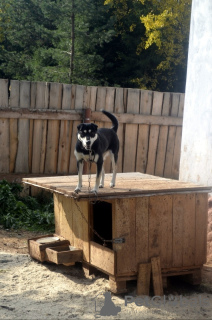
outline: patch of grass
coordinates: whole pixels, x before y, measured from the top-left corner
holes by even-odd
[[[28,196],[24,197],[20,195],[23,189],[22,184],[13,183],[9,183],[5,180],[0,180],[0,225],[3,225],[4,228],[11,229],[23,229],[33,231],[45,231],[54,232],[54,215],[53,198],[45,197],[42,193],[35,197]]]

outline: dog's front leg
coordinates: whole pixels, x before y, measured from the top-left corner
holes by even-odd
[[[82,184],[82,180],[83,166],[84,162],[85,161],[81,160],[77,162],[78,174],[78,184],[76,188],[75,187],[75,192],[77,193],[81,191]]]
[[[102,166],[101,179],[100,183],[99,188],[104,188],[104,184],[105,172],[103,164]]]
[[[92,189],[92,192],[97,193],[99,189],[100,181],[102,173],[103,163],[103,159],[98,159],[97,166],[96,181],[94,189]]]

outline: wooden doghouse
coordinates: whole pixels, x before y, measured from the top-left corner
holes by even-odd
[[[23,178],[24,183],[50,190],[54,193],[55,227],[55,234],[61,240],[46,244],[40,244],[34,239],[29,240],[29,248],[31,256],[41,261],[51,261],[58,263],[71,264],[76,261],[82,261],[84,268],[90,269],[94,267],[109,275],[111,291],[120,292],[126,290],[126,280],[137,279],[138,265],[150,262],[152,257],[160,257],[162,276],[165,280],[168,276],[177,275],[187,275],[193,279],[193,283],[199,283],[201,269],[206,260],[207,213],[208,207],[208,193],[211,188],[138,173],[119,173],[117,177],[117,183],[114,189],[108,188],[111,174],[107,174],[105,180],[105,188],[100,190],[97,196],[88,192],[88,182],[89,176],[83,175],[84,188],[81,193],[75,195],[74,190],[77,184],[77,176],[69,176],[42,178]],[[94,185],[95,175],[91,175],[91,185]]]

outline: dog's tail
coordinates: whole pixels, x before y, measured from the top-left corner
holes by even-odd
[[[113,125],[112,128],[116,133],[118,129],[118,121],[116,117],[112,114],[111,113],[104,110],[101,110],[103,114],[104,114],[111,120]]]

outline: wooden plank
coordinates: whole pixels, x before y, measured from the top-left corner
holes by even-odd
[[[149,260],[148,240],[149,236],[149,214],[148,209],[149,199],[150,198],[146,197],[135,198],[136,204],[135,210],[136,220],[135,224],[136,228],[136,235],[135,233],[136,241],[136,263],[147,263]]]
[[[63,88],[62,92],[63,90],[62,101],[62,110],[69,110],[71,109],[72,101],[72,85],[70,84],[63,84]]]
[[[73,209],[72,211],[73,200],[62,195],[58,194],[54,194],[54,205],[55,225],[55,233],[70,241],[70,243],[72,246],[74,242],[73,225]]]
[[[74,153],[75,147],[77,140],[77,126],[82,122],[78,121],[74,121],[72,126],[71,143],[70,161],[69,162],[69,174],[77,174],[77,164],[76,159]]]
[[[106,103],[106,88],[104,87],[98,87],[97,93],[96,106],[96,110],[99,111],[102,109],[105,109]],[[100,120],[101,122],[101,119]]]
[[[59,145],[58,158],[57,173],[60,174],[67,174],[69,171],[69,165],[71,149],[72,131],[73,121],[61,121],[60,132]]]
[[[14,172],[15,170],[15,164],[17,152],[18,144],[18,120],[16,119],[10,119],[10,172]],[[20,95],[20,82],[17,80],[11,80],[10,85],[10,107],[13,108],[17,108],[19,107]]]
[[[0,119],[0,138],[1,154],[0,169],[0,173],[9,173],[10,167],[10,157],[9,140],[10,124],[8,119]]]
[[[181,195],[175,195],[173,201],[173,267],[184,266],[191,266],[195,265],[195,194],[183,194]]]
[[[160,127],[157,125],[151,125],[150,129],[149,142],[148,156],[147,160],[147,164],[146,173],[150,174],[154,174],[155,170],[156,159],[158,144],[158,140]],[[153,98],[152,115],[161,115],[163,102],[163,93],[159,92],[154,92]]]
[[[111,275],[115,275],[115,252],[92,241],[90,241],[90,264],[105,272]]]
[[[139,264],[138,268],[137,285],[137,296],[146,295],[144,296],[149,296],[150,285],[151,267],[151,263],[141,263],[143,264]]]
[[[156,158],[155,173],[156,176],[163,176],[164,172],[165,160],[166,155],[166,151],[168,135],[168,127],[167,125],[165,126],[160,126],[157,154]],[[171,101],[171,94],[169,93],[164,93],[163,105],[162,112],[162,116],[169,116]]]
[[[137,140],[138,136],[138,125],[132,124],[126,124],[125,129],[124,153],[124,155],[123,172],[131,172],[135,171],[136,165]],[[134,89],[128,89],[127,111],[129,113],[134,113],[138,114],[139,112],[140,96],[140,90]]]
[[[60,122],[56,120],[49,120],[47,126],[47,137],[46,150],[46,154],[44,172],[53,174],[57,172],[58,147],[59,141],[59,136]],[[50,91],[49,108],[57,110],[61,109],[62,105],[62,84],[56,83],[51,83],[50,86]]]
[[[105,110],[110,111],[108,112],[114,113],[115,103],[115,88],[108,88],[110,87],[106,88],[105,106]],[[112,172],[112,168],[110,156],[108,156],[104,162],[104,168],[106,173]],[[103,118],[106,122],[104,125],[104,127],[109,128],[113,127],[111,122],[108,118],[104,116]]]
[[[118,134],[119,142],[119,150],[117,168],[117,172],[123,172],[123,159],[124,141],[124,126],[119,120],[119,125],[117,133]],[[116,114],[123,113],[124,113],[124,89],[122,88],[116,88],[115,97],[115,108],[114,110]]]
[[[62,195],[54,195],[54,200],[55,222],[55,232],[59,235],[70,241],[71,245],[79,249],[83,250],[83,260],[89,262],[90,257],[89,248],[89,234],[90,230],[88,225],[89,217],[88,211],[89,209],[89,203],[86,201],[78,202],[76,203],[74,199],[66,197]]]
[[[14,107],[13,109],[0,109],[0,114],[2,118],[15,119],[23,119],[46,120],[82,120],[82,109],[74,110],[59,110],[51,109],[43,111],[42,112],[42,108],[36,109],[27,109],[19,108],[17,111]],[[182,127],[182,118],[161,116],[134,114],[122,114],[114,113],[118,120],[120,124],[126,124],[124,123],[135,124],[160,125],[172,125]],[[92,111],[92,121],[102,121],[102,112],[96,111]]]
[[[187,194],[186,196],[185,194],[184,209],[184,218],[183,229],[184,227],[183,234],[183,266],[190,266],[195,265],[195,195],[193,194]]]
[[[182,133],[182,129],[181,127],[177,127],[176,130],[176,134],[174,146],[174,150],[172,168],[172,178],[177,179],[179,178],[179,169],[181,150],[181,145]],[[184,103],[185,94],[181,94],[180,97],[178,113],[178,117],[183,117]]]
[[[69,165],[71,148],[72,133],[73,121],[66,120],[62,121],[61,120],[60,129],[60,133],[58,151],[58,161],[57,170],[58,174],[63,174],[68,173],[69,169]],[[71,108],[71,85],[66,85],[68,86],[63,87],[63,91],[62,110]]]
[[[149,125],[147,124],[143,124],[138,126],[138,140],[137,151],[136,166],[136,170],[134,171],[137,171],[145,173],[146,171],[149,142]],[[141,90],[140,108],[140,112],[142,115],[142,119],[144,115],[145,116],[150,115],[152,107],[152,103],[153,95],[151,91],[149,91]]]
[[[18,141],[17,152],[15,168],[15,172],[20,173],[28,173],[29,171],[29,134],[30,124],[29,120],[25,119],[19,119],[18,124]],[[20,81],[20,105],[24,108],[29,108],[30,106],[30,96],[31,98],[30,89],[30,82],[28,81]]]
[[[85,86],[81,85],[76,85],[75,97],[75,101],[74,106],[75,106],[75,110],[80,109],[80,110],[83,109],[84,101],[84,96],[86,88]]]
[[[135,198],[129,199],[114,199],[114,205],[113,226],[113,238],[125,237],[125,243],[121,244],[121,247],[115,243],[112,248],[116,251],[117,249],[117,276],[124,274],[130,274],[137,271],[136,254],[135,220]]]
[[[173,267],[181,267],[183,264],[183,229],[184,215],[184,211],[183,204],[185,197],[184,195],[174,195],[173,198]]]
[[[34,123],[33,133],[32,152],[32,173],[44,173],[44,169],[46,152],[46,148],[47,126],[47,121],[45,120],[35,120]],[[36,101],[35,108],[45,109],[48,108],[49,98],[49,84],[44,82],[37,82],[36,93]]]
[[[9,88],[8,89],[9,83],[7,79],[0,79],[0,107],[3,108],[8,108],[9,104],[8,94]]]
[[[195,265],[201,265],[205,263],[206,263],[207,257],[207,230],[208,210],[208,194],[198,193],[196,195],[196,201],[195,206],[196,210],[195,225],[195,231],[196,229],[195,236]]]
[[[90,240],[89,236],[90,232],[89,223],[89,202],[87,201],[78,202],[73,199],[71,199],[72,203],[71,207],[73,220],[72,230],[73,236],[73,246],[75,247],[83,250],[83,260],[88,262],[90,261],[89,240]]]
[[[160,256],[162,268],[167,267],[172,267],[172,196],[165,195],[163,196],[154,196],[149,199],[149,257]]]
[[[163,296],[163,291],[162,276],[161,271],[160,258],[158,257],[153,257],[151,260],[152,271],[153,281],[154,295],[157,296]]]
[[[88,89],[90,92],[90,98],[89,103],[87,107],[88,107],[93,111],[95,111],[96,107],[97,91],[97,87],[91,86],[92,87],[88,87]]]
[[[176,132],[176,126],[171,126],[170,125],[169,130],[167,145],[167,150],[165,164],[164,173],[164,177],[171,178],[173,177],[172,170],[173,161],[175,140]],[[172,97],[171,112],[170,111],[171,116],[173,116],[177,117],[178,115],[179,109],[180,95],[177,93],[172,93]]]

